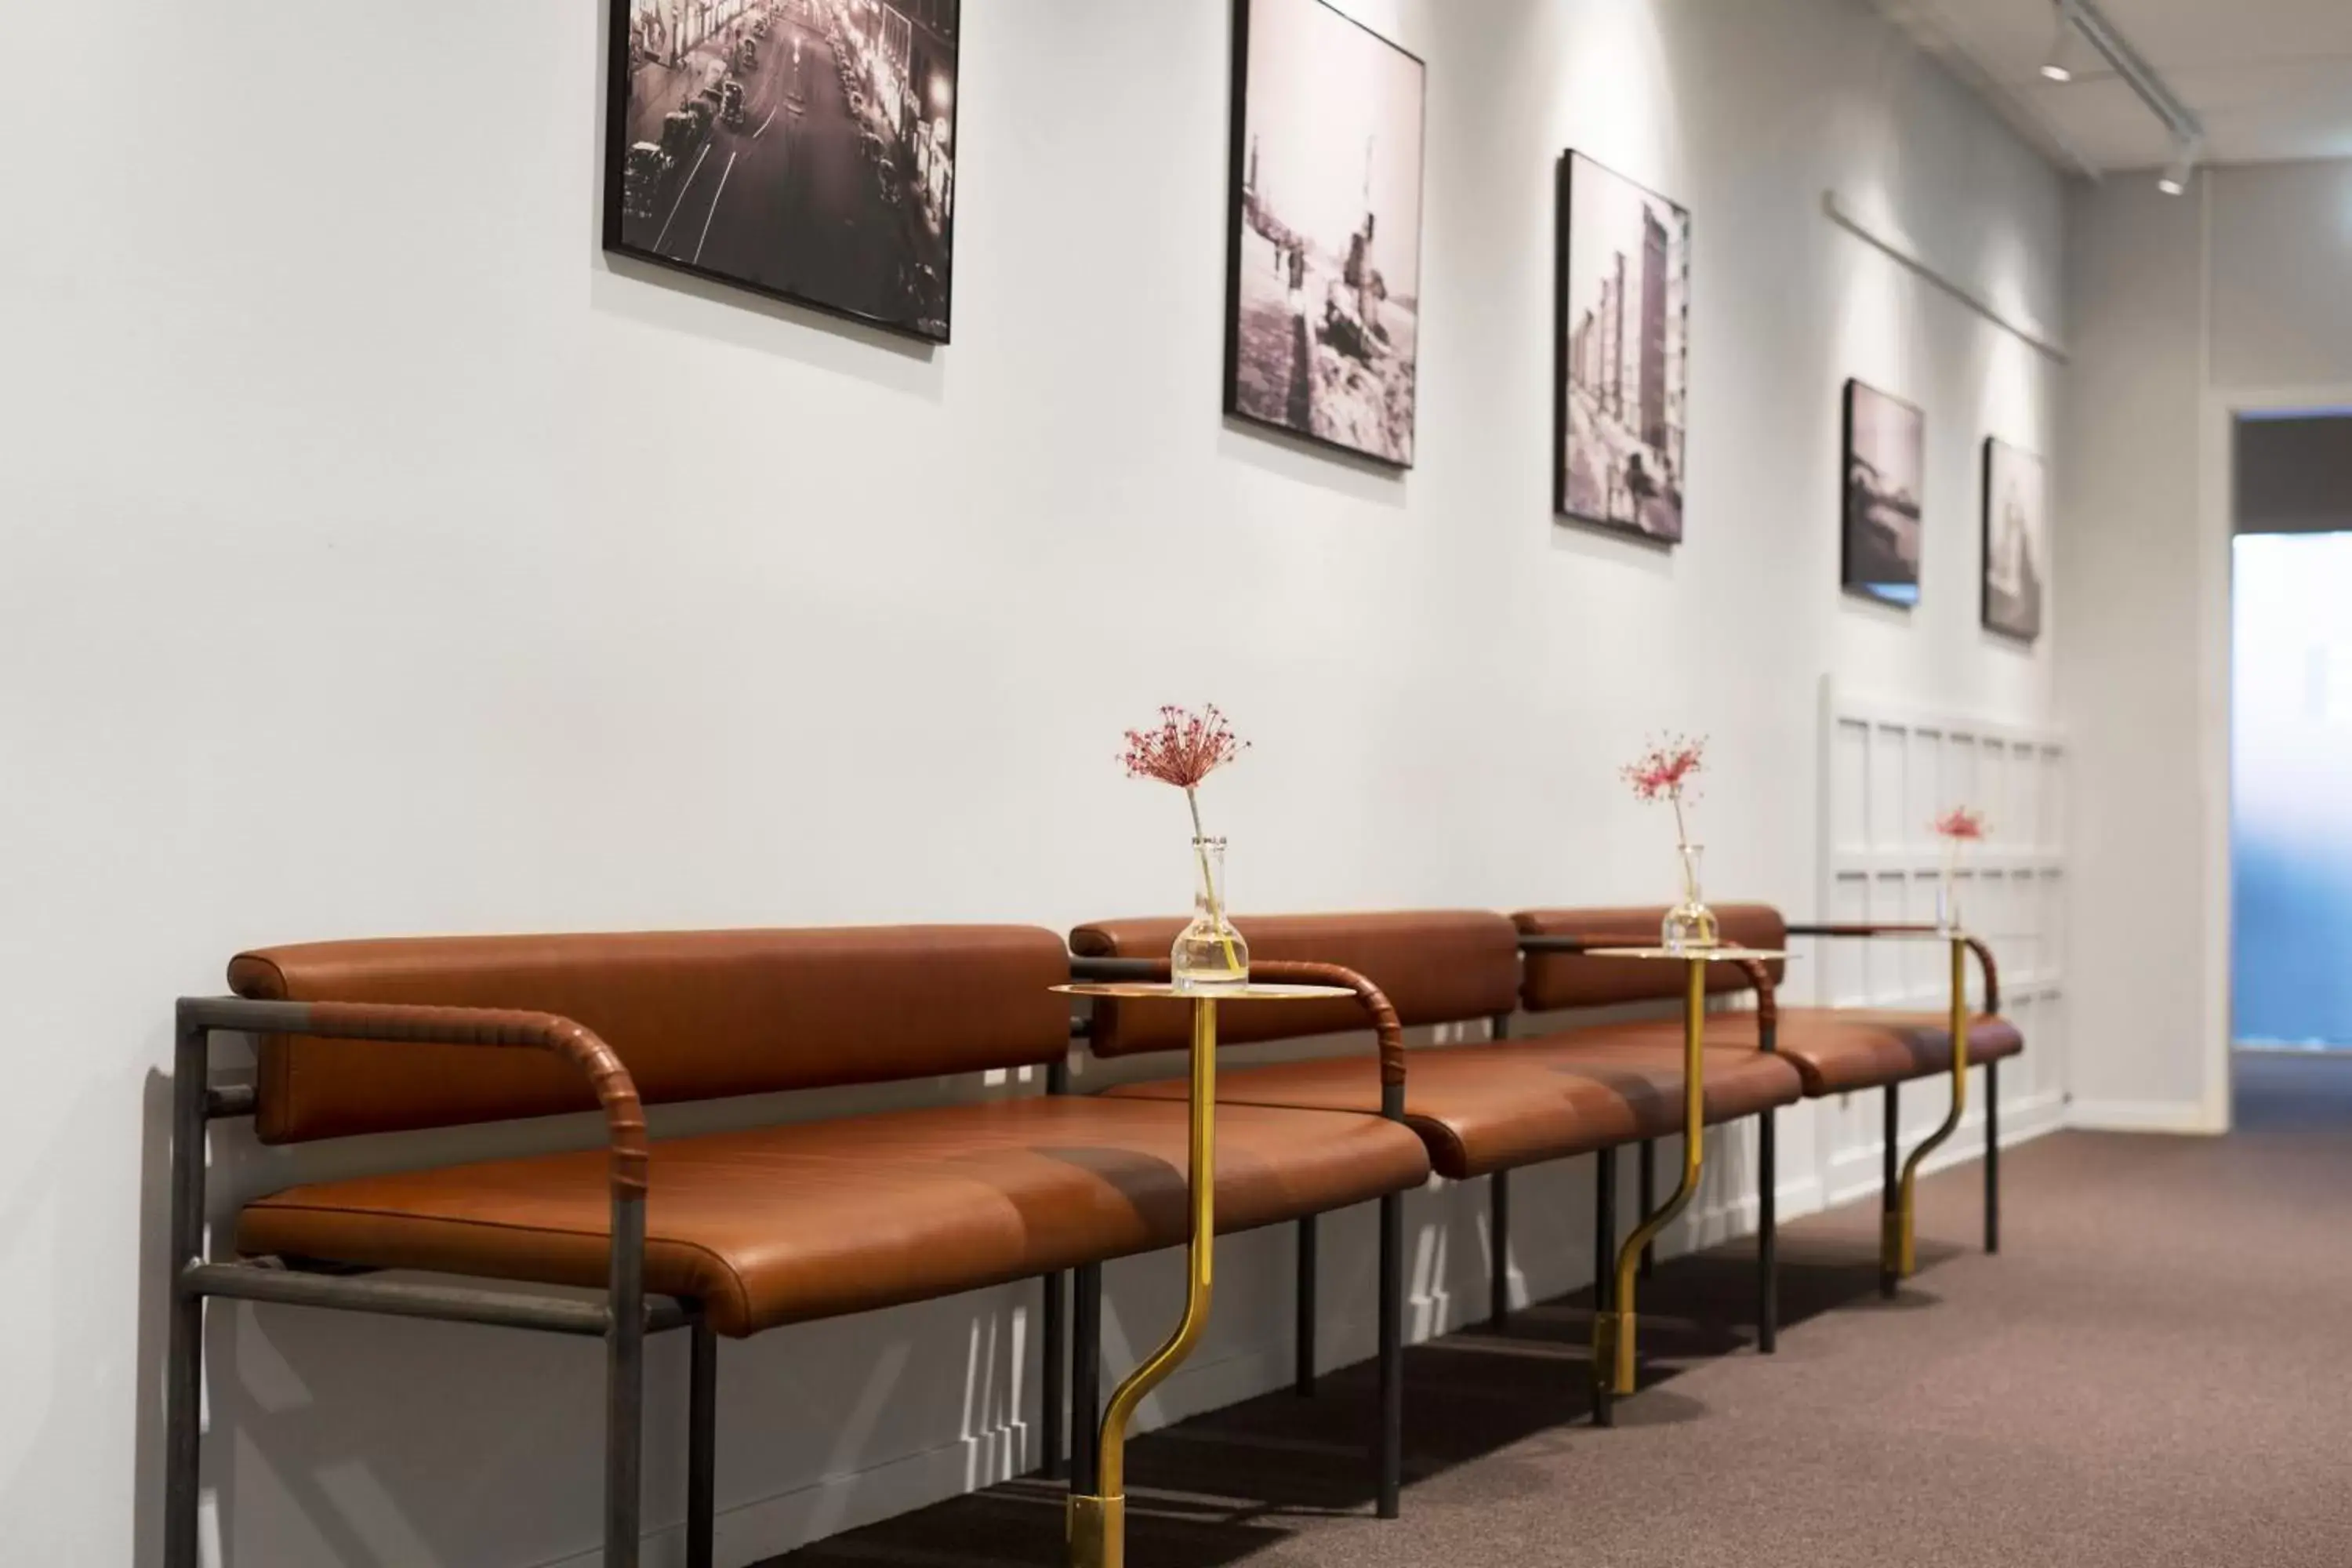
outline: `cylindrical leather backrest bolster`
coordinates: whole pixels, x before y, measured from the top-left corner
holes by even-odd
[[[1522,997],[1528,1011],[1538,1012],[1681,997],[1685,981],[1683,966],[1649,961],[1597,959],[1572,953],[1529,952],[1525,962]],[[1518,931],[1528,935],[1559,937],[1630,946],[1657,946],[1666,909],[1659,908],[1572,909],[1525,911],[1513,917]],[[1745,946],[1778,951],[1786,947],[1786,924],[1779,910],[1767,905],[1716,906],[1722,940]],[[1749,989],[1748,974],[1738,965],[1715,964],[1707,972],[1710,993]],[[1781,982],[1786,965],[1777,961],[1769,966],[1775,986]]]
[[[617,1052],[647,1104],[958,1073],[1060,1060],[1068,1047],[1068,1002],[1050,990],[1068,979],[1067,950],[1052,931],[1017,927],[899,927],[632,934],[425,938],[313,943],[247,952],[230,963],[230,985],[242,997],[524,1009],[558,1015],[591,1028]],[[574,1068],[536,1053],[269,1037],[261,1043],[256,1132],[270,1143],[593,1110],[596,1098]]]
[[[1388,996],[1404,1026],[1477,1019],[1514,1010],[1517,984],[1517,933],[1506,917],[1476,910],[1293,916],[1234,916],[1234,924],[1249,943],[1252,958],[1332,963],[1362,974]],[[1223,1045],[1296,1038],[1368,1028],[1370,1019],[1354,997],[1326,1002],[1243,1004],[1219,1009],[1218,1036]],[[1184,1047],[1189,1044],[1189,1010],[1162,1004],[1122,1005],[1098,1002],[1089,1047],[1105,1058]],[[1071,951],[1084,957],[1166,958],[1186,920],[1154,918],[1098,922],[1078,927],[1071,936]]]

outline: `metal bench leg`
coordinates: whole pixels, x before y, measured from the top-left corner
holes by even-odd
[[[1884,1124],[1881,1262],[1879,1282],[1881,1296],[1891,1300],[1896,1293],[1898,1276],[1895,1259],[1899,1244],[1895,1237],[1899,1226],[1899,1084],[1889,1083],[1884,1089]]]
[[[175,1052],[170,1255],[164,1283],[170,1300],[165,1379],[164,1568],[199,1568],[199,1486],[203,1379],[205,1300],[184,1287],[182,1270],[201,1258],[204,1228],[205,1122],[208,1062],[207,1034],[183,1023],[178,1029]]]
[[[1777,1352],[1778,1307],[1777,1282],[1777,1111],[1769,1108],[1759,1116],[1758,1281],[1759,1352],[1770,1355]]]
[[[1507,1324],[1510,1310],[1509,1272],[1509,1189],[1507,1171],[1497,1171],[1489,1178],[1490,1215],[1490,1326],[1499,1330]]]
[[[1998,1254],[2000,1247],[2000,1197],[1999,1065],[1997,1060],[1985,1063],[1986,1108],[1984,1197],[1984,1249],[1987,1254]]]
[[[641,1488],[644,1388],[643,1367],[646,1321],[643,1277],[645,1235],[645,1194],[641,1189],[632,1194],[615,1193],[613,1207],[607,1331],[607,1409],[604,1568],[639,1568],[641,1547]]]
[[[1377,1447],[1376,1513],[1380,1519],[1396,1519],[1400,1511],[1403,1394],[1402,1342],[1403,1288],[1402,1194],[1390,1194],[1380,1200],[1381,1253],[1381,1289],[1379,1308],[1379,1396],[1381,1405]]]
[[[1595,1311],[1603,1318],[1614,1311],[1614,1256],[1615,1252],[1617,1149],[1601,1150],[1597,1153],[1595,1218]],[[1596,1346],[1593,1365],[1594,1424],[1604,1428],[1613,1425],[1612,1373],[1606,1358]]]
[[[1041,1277],[1042,1297],[1041,1331],[1041,1473],[1051,1480],[1066,1477],[1063,1424],[1067,1388],[1067,1333],[1065,1320],[1065,1289],[1063,1276],[1058,1272]]]
[[[1313,1396],[1317,1361],[1317,1341],[1318,1236],[1318,1216],[1308,1215],[1297,1222],[1295,1367],[1294,1392],[1300,1398]]]
[[[1073,1275],[1073,1360],[1071,1374],[1069,1482],[1072,1494],[1093,1495],[1098,1479],[1101,1346],[1100,1340],[1102,1271],[1099,1263],[1077,1267]]]
[[[717,1337],[705,1316],[698,1315],[691,1327],[689,1392],[689,1436],[688,1478],[687,1568],[713,1568],[715,1543],[715,1465],[716,1459]]]

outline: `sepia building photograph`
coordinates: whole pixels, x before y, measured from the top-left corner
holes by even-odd
[[[1687,211],[1573,152],[1561,163],[1562,284],[1556,509],[1577,520],[1623,529],[1671,544],[1683,539],[1690,221]]]

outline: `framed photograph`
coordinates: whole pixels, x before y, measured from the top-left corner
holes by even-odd
[[[609,0],[612,30],[604,221],[606,249],[938,343],[949,341],[952,272],[960,0]]]
[[[1689,278],[1691,227],[1688,211],[1572,151],[1560,159],[1558,338],[1555,424],[1555,510],[1567,517],[1674,545],[1684,538]]]
[[[1319,0],[1235,0],[1233,162],[1227,310],[1226,413],[1402,468],[1412,466],[1415,442],[1425,71],[1422,61]]]
[[[1926,430],[1922,410],[1855,379],[1844,386],[1842,582],[1847,592],[1909,608],[1919,602]]]
[[[2038,638],[2042,627],[2043,585],[2049,547],[2046,474],[2042,458],[1995,438],[1988,438],[1984,445],[1982,624],[1990,629],[2031,644]]]

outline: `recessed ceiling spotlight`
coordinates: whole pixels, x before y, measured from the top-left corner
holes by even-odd
[[[2074,81],[2074,73],[2067,62],[2070,43],[2074,26],[2074,0],[2057,0],[2056,30],[2049,54],[2041,69],[2041,75],[2051,81],[2063,83]]]

